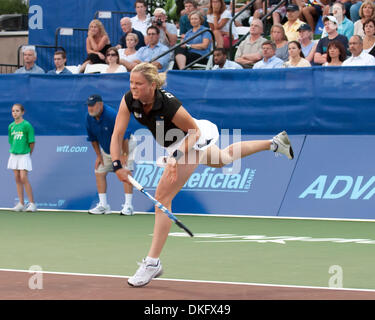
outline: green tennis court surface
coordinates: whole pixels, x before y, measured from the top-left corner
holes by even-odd
[[[344,288],[375,289],[375,244],[374,223],[368,222],[249,218],[201,216],[179,216],[180,220],[196,235],[192,239],[174,224],[161,258],[165,272],[162,278],[290,285],[328,287],[330,282],[337,285],[341,281]],[[0,269],[28,270],[32,265],[38,265],[45,271],[76,273],[86,273],[131,276],[137,268],[136,262],[140,260],[147,254],[153,230],[153,215],[141,214],[130,217],[122,216],[118,214],[95,216],[80,212],[52,212],[18,213],[7,211],[0,211]]]

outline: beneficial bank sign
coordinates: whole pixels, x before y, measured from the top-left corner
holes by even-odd
[[[253,181],[256,175],[256,169],[244,168],[240,173],[234,174],[224,174],[221,169],[205,167],[201,170],[198,169],[198,172],[193,173],[183,187],[182,191],[204,191],[215,192],[219,191],[238,192],[247,192],[251,187]],[[137,163],[134,176],[137,181],[147,189],[151,190],[156,188],[165,168],[158,167],[154,162],[143,162],[141,163]]]

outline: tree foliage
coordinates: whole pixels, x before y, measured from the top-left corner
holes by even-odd
[[[22,0],[0,0],[0,15],[3,14],[9,14],[16,13],[27,14],[28,12],[28,5]]]

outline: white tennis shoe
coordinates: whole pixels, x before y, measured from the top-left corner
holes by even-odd
[[[27,207],[19,202],[16,206],[12,208],[13,211],[18,212],[25,211],[26,208]]]
[[[135,274],[133,276],[128,279],[128,284],[131,286],[135,287],[139,287],[147,285],[152,279],[160,277],[163,273],[162,265],[161,264],[160,260],[157,261],[159,262],[155,265],[148,264],[144,258],[142,262],[143,263],[138,263],[139,267]]]
[[[109,205],[104,206],[100,203],[99,202],[95,208],[89,210],[89,213],[92,214],[98,214],[96,215],[103,214],[112,214],[111,209]]]
[[[135,215],[134,214],[133,206],[132,205],[124,204],[122,206],[122,210],[120,211],[120,215],[124,215],[129,216]]]
[[[27,206],[25,211],[30,212],[36,212],[37,210],[37,205],[36,207],[35,203],[29,203]]]
[[[273,151],[275,152],[283,154],[287,156],[290,160],[294,158],[294,155],[292,147],[288,136],[285,130],[274,137],[273,138],[272,140],[275,145],[276,145],[276,149]]]

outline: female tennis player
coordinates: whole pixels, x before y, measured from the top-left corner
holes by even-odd
[[[233,144],[222,150],[215,144],[219,136],[218,130],[215,124],[206,120],[196,120],[188,113],[179,100],[170,93],[162,89],[166,75],[158,72],[157,68],[149,63],[140,63],[132,70],[130,76],[130,90],[124,95],[119,108],[111,141],[110,149],[114,170],[119,180],[127,183],[129,171],[122,167],[120,160],[121,142],[128,125],[131,113],[142,124],[150,130],[157,142],[167,150],[169,156],[157,162],[166,167],[156,189],[155,198],[171,211],[171,204],[173,199],[187,181],[199,164],[203,164],[213,167],[222,167],[236,160],[261,151],[270,150],[286,155],[289,159],[293,159],[293,151],[286,132],[282,132],[270,140],[244,141]],[[147,257],[143,260],[134,276],[128,279],[128,284],[137,287],[145,285],[162,274],[162,267],[159,257],[168,236],[172,221],[160,209],[155,206],[155,222],[152,243]]]

